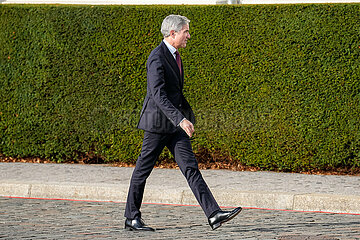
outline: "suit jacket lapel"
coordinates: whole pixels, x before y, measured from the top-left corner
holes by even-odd
[[[165,56],[165,57],[177,74],[178,78],[179,87],[182,89],[183,83],[183,76],[180,76],[180,71],[176,62],[176,61],[167,47],[164,42],[161,42],[161,44],[164,50]],[[182,68],[184,67],[182,66],[181,66]],[[183,73],[183,68],[182,71]]]
[[[181,71],[182,73],[180,77],[181,81],[180,80],[181,89],[183,89],[184,79],[184,73],[183,64],[181,60]]]

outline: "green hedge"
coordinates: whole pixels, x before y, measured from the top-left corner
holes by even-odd
[[[107,161],[135,162],[142,144],[142,131],[135,129],[146,90],[146,59],[152,49],[160,43],[162,37],[159,30],[163,18],[170,13],[185,15],[190,19],[191,38],[187,48],[181,51],[186,75],[185,93],[197,116],[196,136],[193,141],[194,151],[204,149],[209,152],[219,154],[243,164],[269,170],[292,171],[360,167],[360,48],[358,19],[360,12],[360,4],[316,4],[312,5],[186,6],[110,6],[0,5],[0,153],[6,156],[49,158],[56,161],[77,160],[81,158],[101,158]]]

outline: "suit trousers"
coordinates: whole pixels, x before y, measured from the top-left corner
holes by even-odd
[[[203,210],[206,216],[209,217],[213,213],[220,210],[220,208],[203,178],[201,172],[199,171],[198,164],[192,149],[190,139],[183,130],[180,129],[171,134],[165,134],[153,133],[145,131],[142,149],[131,178],[127,201],[125,211],[125,218],[133,219],[137,216],[141,217],[140,209],[143,197],[146,181],[152,170],[158,158],[165,146],[168,148],[173,155],[182,173],[185,177],[189,186]]]

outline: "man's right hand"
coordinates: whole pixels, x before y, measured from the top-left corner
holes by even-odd
[[[192,123],[186,119],[184,119],[180,124],[180,126],[186,133],[189,137],[193,137],[192,136],[194,132],[194,127]]]

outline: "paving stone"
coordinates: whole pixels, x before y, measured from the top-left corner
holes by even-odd
[[[293,240],[313,239],[317,240],[340,239],[360,239],[360,215],[339,214],[251,209],[244,209],[238,216],[215,231],[211,230],[200,207],[196,206],[184,206],[153,204],[144,204],[142,208],[143,218],[148,225],[156,228],[156,232],[137,232],[124,230],[124,213],[125,203],[52,200],[9,198],[2,198],[0,200],[1,211],[0,216],[0,239],[128,239],[217,239],[270,239]]]

